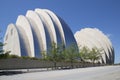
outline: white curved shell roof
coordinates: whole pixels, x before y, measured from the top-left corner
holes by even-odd
[[[4,46],[4,50],[8,50],[12,51],[11,54],[15,54],[21,56],[39,57],[39,58],[43,56],[42,52],[45,51],[47,52],[50,44],[54,42],[57,44],[63,44],[65,47],[71,43],[76,43],[74,36],[71,30],[70,29],[62,19],[56,15],[51,11],[46,9],[35,9],[34,11],[32,10],[28,10],[25,16],[21,15],[19,15],[15,24],[9,25],[5,36],[4,38],[4,42],[8,44]],[[12,35],[8,35],[10,34],[10,29],[13,28],[16,30],[16,33],[13,33],[17,36]],[[16,45],[19,50],[18,51],[14,51]],[[7,34],[9,38],[9,39],[6,40]],[[17,42],[15,43],[14,43],[14,39]],[[10,49],[9,46],[11,46],[11,47]],[[69,38],[69,39],[66,38],[70,37]],[[15,44],[12,46],[11,45]],[[45,54],[46,56],[46,53]]]
[[[41,19],[40,18],[37,13],[31,10],[28,10],[26,14],[26,16],[28,19],[31,25],[32,30],[35,31],[36,35],[38,39],[38,44],[39,44],[42,51],[45,51],[47,47],[46,46],[46,38],[45,33],[44,26]]]
[[[11,51],[11,53],[10,54],[14,53],[15,55],[21,56],[21,53],[20,53],[20,40],[19,40],[19,35],[16,26],[14,24],[10,24],[8,25],[8,28],[5,35],[6,37],[4,38],[4,43],[5,43],[5,45],[3,48],[5,50],[5,53],[6,51]],[[14,48],[14,45],[16,48]],[[8,46],[7,44],[9,44]],[[13,40],[14,39],[14,41]],[[10,37],[11,36],[11,37]],[[11,42],[12,41],[12,42]],[[17,44],[17,45],[16,45]],[[6,45],[7,45],[7,46]]]
[[[33,38],[32,31],[30,26],[31,26],[28,21],[26,17],[21,15],[19,16],[18,17],[16,22],[17,28],[18,26],[21,30],[22,28],[21,32],[22,34],[22,31],[26,32],[22,35],[25,41],[29,43],[25,45],[29,45],[29,47],[26,46],[26,48],[29,48],[29,51],[28,52],[29,56],[32,57],[34,57],[34,47]],[[28,37],[25,37],[25,33],[26,35]],[[31,54],[29,54],[29,53],[33,53]]]
[[[114,51],[111,43],[107,36],[105,35],[99,30],[95,28],[84,28],[86,29],[81,29],[81,30],[76,32],[74,35],[78,45],[79,49],[79,51],[82,47],[86,46],[91,49],[95,47],[97,47],[99,49],[103,49],[103,53],[105,54],[102,54],[102,58],[100,62],[103,63],[114,63]],[[102,62],[103,59],[104,62]]]

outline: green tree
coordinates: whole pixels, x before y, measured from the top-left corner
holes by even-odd
[[[86,47],[83,47],[80,51],[79,55],[80,55],[81,60],[85,62],[85,61],[89,61],[93,63],[95,63],[95,61],[97,61],[101,58],[101,54],[103,50],[104,49],[99,49],[95,47],[90,50],[89,48],[85,46]]]
[[[42,55],[42,59],[45,60],[47,59],[46,55],[46,51],[42,51],[41,53]]]
[[[1,43],[0,41],[0,54],[4,52],[2,49],[3,45],[2,41]]]
[[[79,56],[81,60],[81,61],[85,62],[89,60],[90,49],[88,47],[84,46],[84,47],[80,49]]]
[[[89,60],[93,63],[95,63],[96,60],[98,63],[98,61],[101,57],[101,56],[103,49],[99,49],[95,47],[93,48],[92,49],[90,52],[89,56]]]
[[[20,57],[16,55],[12,55],[8,54],[11,52],[9,51],[8,51],[4,54],[0,54],[0,59],[4,59],[13,58],[20,58]]]
[[[67,48],[65,53],[66,59],[66,60],[70,61],[71,65],[71,68],[73,68],[73,62],[77,60],[78,58],[78,54],[79,52],[77,46],[74,44],[70,44],[72,45],[68,46],[68,48]]]
[[[58,46],[54,41],[51,45],[51,47],[47,55],[47,59],[53,62],[54,64],[55,70],[56,68],[56,64],[59,60],[60,61],[61,48],[62,47]]]
[[[2,37],[1,36],[1,29],[0,31],[0,54],[4,52],[2,49],[3,45],[3,43],[1,41]]]
[[[67,50],[66,49],[62,49],[60,52],[59,56],[59,60],[63,62],[66,62],[67,60]]]

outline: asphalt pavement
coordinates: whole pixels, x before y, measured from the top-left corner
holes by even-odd
[[[6,75],[2,75],[0,76],[0,80],[120,80],[120,65],[116,66],[105,66],[97,67],[81,68],[74,69],[62,70],[47,71],[37,72],[24,73],[18,74]]]

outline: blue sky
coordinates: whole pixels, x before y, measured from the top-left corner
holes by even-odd
[[[33,10],[36,8],[49,9],[64,19],[67,24],[69,25],[73,32],[74,33],[79,30],[86,27],[97,28],[101,30],[104,33],[109,36],[110,39],[112,43],[115,50],[115,63],[116,63],[120,62],[120,35],[119,37],[120,31],[120,0],[0,0],[0,28],[2,31],[2,33],[0,33],[1,36],[4,36],[5,30],[6,32],[7,25],[11,23],[15,23],[18,16],[19,15],[25,15],[28,9],[29,10]]]

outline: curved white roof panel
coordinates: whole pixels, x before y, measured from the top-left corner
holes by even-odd
[[[57,42],[56,32],[52,21],[50,17],[46,12],[41,9],[35,9],[35,12],[38,13],[40,17],[43,22],[43,23],[47,29],[50,35],[51,41],[52,42],[58,43]]]
[[[28,41],[29,47],[29,56],[34,57],[34,49],[33,36],[30,23],[28,21],[26,17],[21,15],[19,16],[18,17],[16,23],[17,26],[19,27],[25,32],[27,40],[26,42]],[[26,39],[25,38],[25,40],[26,40]],[[27,44],[28,43],[26,43],[26,44]],[[28,47],[27,46],[27,48],[28,48]]]
[[[61,38],[63,43],[66,44],[65,39],[64,32],[61,24],[59,20],[55,14],[51,11],[46,9],[44,9],[45,12],[50,15],[50,16],[55,24],[59,31],[60,35]]]
[[[37,45],[39,44],[39,46],[35,46],[37,47],[35,48],[39,47],[41,50],[38,51],[42,51],[40,52],[45,51],[47,50],[46,39],[44,27],[42,22],[40,18],[37,13],[31,10],[28,10],[26,14],[26,16],[30,22],[33,33],[35,36],[33,37],[37,39],[36,41],[34,38],[34,42],[38,42],[34,45]],[[38,44],[37,44],[37,43],[38,43]]]
[[[4,52],[8,51],[12,51],[11,52],[10,54],[14,53],[16,55],[21,56],[21,52],[20,45],[19,35],[16,27],[14,24],[9,24],[5,35],[4,40],[5,46],[4,44],[3,49],[6,51]],[[14,47],[15,47],[15,48],[14,49]]]

